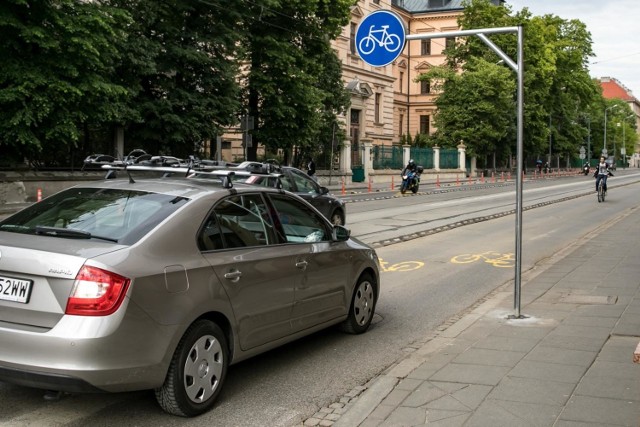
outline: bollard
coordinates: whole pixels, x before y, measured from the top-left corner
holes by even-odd
[[[345,183],[345,179],[346,178],[342,177],[342,189],[341,194],[344,195],[346,194]]]
[[[39,188],[37,190],[37,202],[40,202],[42,199],[42,190],[43,189]]]
[[[491,182],[493,183],[497,182],[495,180],[495,175],[493,171],[492,170],[491,177]]]
[[[437,176],[436,183],[436,187],[439,188],[440,188],[439,173]]]
[[[456,186],[460,186],[459,174],[456,174]]]
[[[372,180],[371,175],[368,180],[368,192],[372,192]]]
[[[481,175],[481,183],[485,184],[483,183],[485,183],[484,170]]]
[[[501,172],[501,180],[504,184],[505,181],[504,174],[504,172]]]
[[[392,174],[391,187],[391,191],[393,191],[395,186],[394,185],[394,177]]]

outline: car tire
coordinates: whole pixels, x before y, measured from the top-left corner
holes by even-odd
[[[191,417],[205,413],[211,409],[222,388],[229,363],[229,354],[226,336],[218,325],[208,320],[197,320],[184,334],[173,356],[164,384],[155,391],[156,400],[165,412],[178,416]]]
[[[344,214],[341,210],[337,210],[332,213],[331,218],[331,223],[334,225],[339,225],[344,226],[345,224],[345,219]]]
[[[369,327],[372,321],[374,315],[377,295],[376,289],[376,285],[370,274],[366,273],[359,278],[353,293],[349,310],[348,316],[340,325],[341,330],[347,333],[354,334],[360,334],[365,332]]]

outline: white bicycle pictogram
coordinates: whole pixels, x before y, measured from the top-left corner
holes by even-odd
[[[399,36],[395,34],[390,34],[387,30],[390,25],[382,25],[380,30],[374,30],[375,25],[372,25],[367,36],[361,39],[359,45],[360,52],[364,55],[370,54],[376,48],[376,42],[378,46],[382,47],[391,53],[397,51],[401,46],[401,41]],[[380,34],[379,37],[375,35]]]

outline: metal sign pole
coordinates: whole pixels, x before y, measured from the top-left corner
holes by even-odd
[[[478,37],[502,59],[517,75],[517,159],[516,198],[515,249],[514,308],[516,313],[508,317],[517,319],[525,317],[521,315],[521,288],[522,232],[523,188],[523,114],[524,92],[523,81],[524,71],[523,36],[523,27],[504,27],[423,34],[407,35],[406,40],[417,40],[452,37],[464,37],[474,35]],[[487,37],[486,34],[499,34],[502,33],[517,33],[517,64]]]

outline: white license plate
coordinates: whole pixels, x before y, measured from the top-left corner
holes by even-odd
[[[10,301],[22,303],[28,303],[31,291],[32,281],[3,276],[0,276],[0,300]]]

